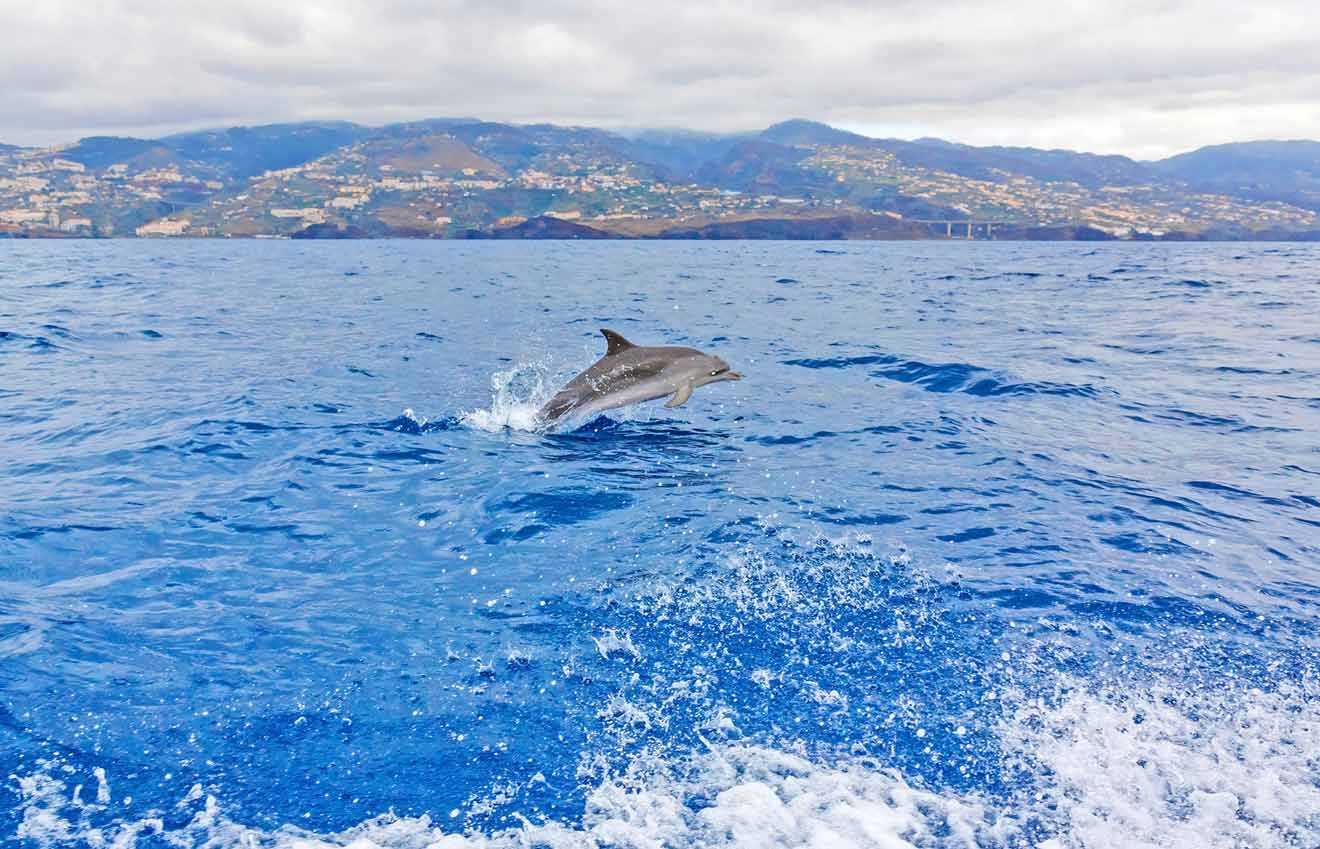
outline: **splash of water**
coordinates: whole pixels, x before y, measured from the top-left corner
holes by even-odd
[[[490,407],[461,412],[458,419],[463,425],[473,429],[491,432],[510,430],[529,432],[542,429],[544,425],[538,411],[556,390],[557,384],[549,365],[543,361],[521,361],[510,369],[495,372],[490,379],[492,396]]]

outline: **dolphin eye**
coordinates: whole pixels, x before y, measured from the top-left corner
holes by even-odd
[[[719,372],[719,370],[714,370],[710,372],[710,376],[718,376]]]

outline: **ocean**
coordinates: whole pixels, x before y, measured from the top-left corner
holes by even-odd
[[[21,847],[927,847],[1317,847],[1320,832],[1320,246],[1241,244],[290,241],[7,241],[0,253],[0,841]],[[646,405],[538,431],[536,407],[604,352],[603,326],[642,344],[687,344],[724,357],[745,379],[703,387],[680,409]]]

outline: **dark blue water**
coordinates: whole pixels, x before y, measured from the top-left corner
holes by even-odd
[[[0,255],[0,833],[24,846],[1157,846],[1320,845],[1320,248],[1284,245],[325,243],[7,242]],[[644,344],[691,344],[726,358],[747,379],[704,387],[682,408],[636,407],[553,434],[530,429],[537,404],[603,352],[602,325]]]

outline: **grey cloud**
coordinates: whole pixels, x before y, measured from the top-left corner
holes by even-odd
[[[53,144],[90,131],[153,135],[186,127],[323,118],[377,123],[442,115],[471,115],[499,120],[743,130],[802,115],[878,134],[927,133],[969,142],[1039,144],[1152,156],[1245,137],[1320,136],[1320,41],[1304,24],[1312,15],[1310,2],[1067,2],[1032,0],[1012,3],[821,0],[814,2],[652,2],[645,4],[556,0],[492,3],[473,0],[246,0],[201,4],[146,0],[111,0],[93,5],[71,0],[0,0],[0,82],[10,94],[0,100],[0,141]]]

